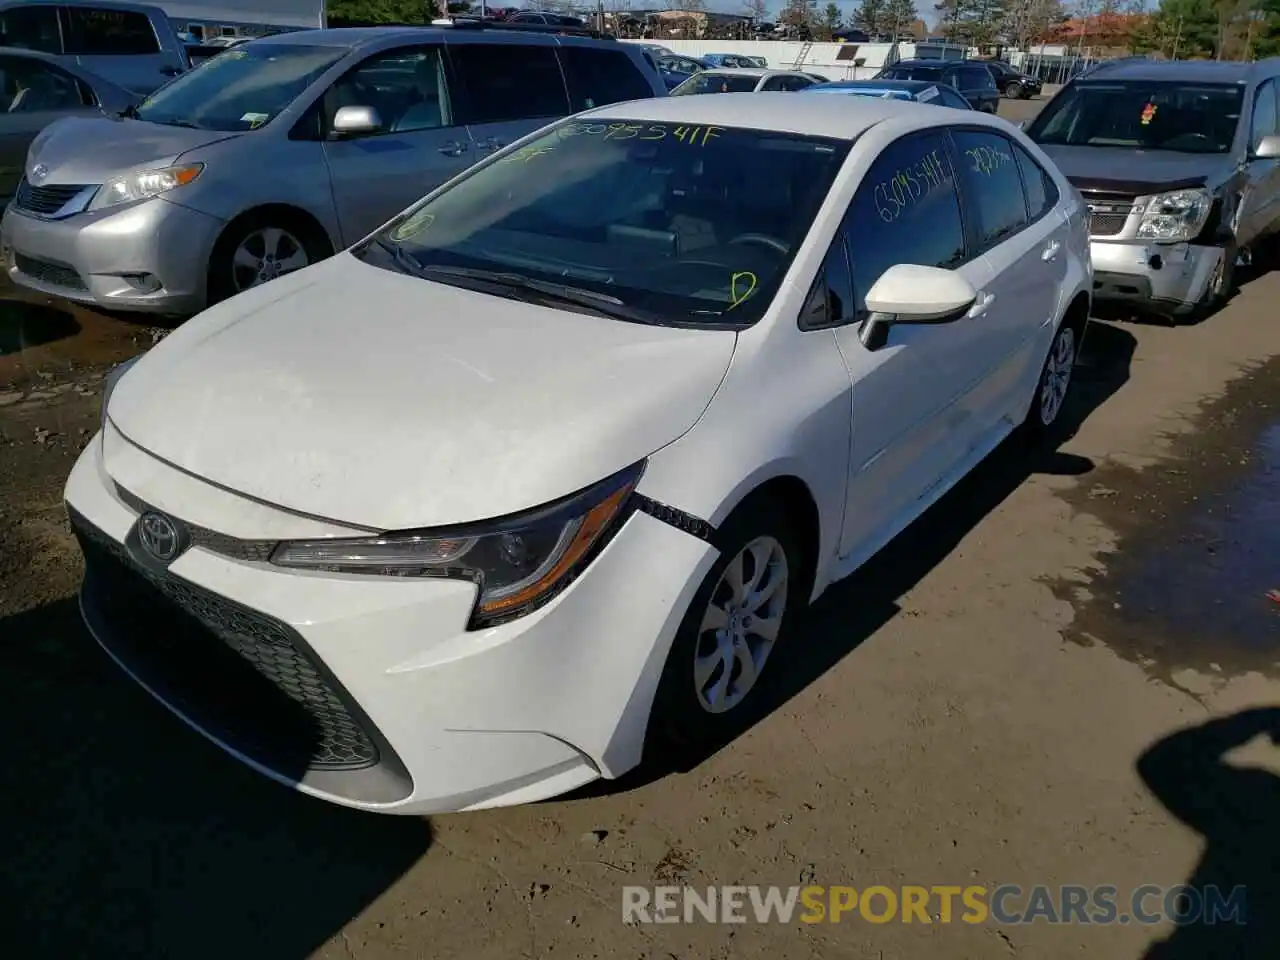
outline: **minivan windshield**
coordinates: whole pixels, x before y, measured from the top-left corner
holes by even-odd
[[[347,49],[333,46],[308,46],[257,41],[219,53],[159,89],[139,105],[133,114],[139,119],[155,123],[218,131],[247,131],[263,126],[288,106],[322,73],[347,54]]]
[[[754,75],[735,75],[717,72],[703,72],[694,75],[671,91],[671,96],[717,93],[753,92],[759,82],[759,77]]]
[[[395,219],[352,253],[374,266],[504,296],[565,306],[633,321],[676,326],[742,326],[756,321],[771,301],[850,148],[846,141],[727,127],[614,120],[606,122],[562,121],[515,151],[473,168],[471,172]]]
[[[1173,81],[1102,80],[1074,82],[1051,101],[1025,132],[1041,145],[1111,147],[1191,153],[1220,154],[1230,150],[1240,118],[1244,91],[1240,84],[1197,84]]]

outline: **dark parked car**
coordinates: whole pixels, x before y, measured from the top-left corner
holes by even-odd
[[[958,90],[975,110],[993,114],[997,112],[1000,94],[991,72],[981,62],[931,59],[911,59],[900,61],[881,71],[874,79],[881,80],[912,80],[946,84]]]
[[[673,89],[695,74],[708,69],[708,65],[695,58],[674,54],[654,56],[655,64],[668,90]]]
[[[1004,96],[1011,99],[1029,99],[1040,94],[1043,82],[1037,77],[1020,71],[1004,61],[994,60],[985,62],[986,67],[991,72],[997,87]]]
[[[911,101],[966,110],[973,109],[967,100],[954,89],[943,84],[918,81],[879,80],[855,80],[823,83],[808,88],[802,92],[830,94]]]

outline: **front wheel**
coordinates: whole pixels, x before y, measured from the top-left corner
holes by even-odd
[[[230,227],[218,241],[210,261],[208,285],[210,303],[215,303],[321,260],[330,254],[327,241],[317,236],[315,230],[305,226],[267,217],[250,217]]]
[[[1004,92],[1005,96],[1011,99],[1020,99],[1023,94],[1023,89],[1022,84],[1016,81],[1012,81],[1006,85]]]
[[[788,512],[769,498],[764,498],[741,506],[719,530],[718,543],[721,553],[697,591],[676,634],[659,683],[650,720],[647,748],[662,747],[679,753],[710,750],[726,742],[752,722],[777,665],[778,647],[785,647],[799,613],[808,604],[809,578],[798,532]]]
[[[1023,426],[1028,439],[1038,441],[1050,434],[1057,424],[1066,402],[1080,345],[1078,335],[1074,326],[1064,321],[1057,330],[1041,371],[1040,378]]]

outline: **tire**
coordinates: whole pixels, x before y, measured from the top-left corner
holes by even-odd
[[[1022,99],[1024,92],[1022,84],[1017,81],[1012,81],[1005,86],[1003,93],[1008,99]]]
[[[279,213],[268,212],[261,214],[251,214],[232,222],[219,238],[210,259],[208,277],[208,303],[212,305],[269,280],[317,262],[331,255],[332,250],[328,241],[319,230],[302,218]],[[245,254],[257,256],[258,264],[256,270],[247,263]]]
[[[1223,255],[1198,303],[1187,312],[1174,318],[1176,322],[1198,322],[1207,318],[1226,304],[1235,286],[1234,276],[1237,253],[1235,246],[1229,246],[1224,249]]]
[[[660,762],[695,763],[748,727],[759,715],[759,707],[768,701],[766,693],[778,672],[779,650],[786,650],[796,623],[808,601],[812,575],[800,531],[784,506],[768,496],[746,500],[721,527],[716,537],[720,554],[695,594],[675,636],[658,685],[646,735],[646,759],[661,751]],[[734,583],[744,580],[749,587],[757,570],[762,574],[756,594],[773,589],[754,606],[749,592],[744,603],[734,606]],[[754,680],[744,684],[744,663],[751,663]],[[723,622],[729,634],[726,638],[714,626]],[[774,625],[770,630],[760,630],[764,623]]]
[[[1042,442],[1054,433],[1069,394],[1075,363],[1079,353],[1081,337],[1074,324],[1064,320],[1055,333],[1041,370],[1037,385],[1022,426],[1025,439],[1034,443]]]

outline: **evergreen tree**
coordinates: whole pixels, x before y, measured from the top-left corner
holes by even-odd
[[[860,4],[851,16],[851,24],[867,33],[873,37],[883,31],[886,8],[885,0],[861,0]]]

